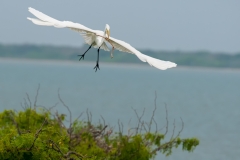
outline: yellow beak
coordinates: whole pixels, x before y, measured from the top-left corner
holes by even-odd
[[[110,30],[106,30],[106,32],[109,39],[110,36]]]

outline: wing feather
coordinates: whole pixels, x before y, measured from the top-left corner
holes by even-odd
[[[114,46],[114,48],[120,51],[134,54],[131,50],[127,49],[129,48],[125,46],[131,46],[129,44],[123,41],[116,39],[112,37],[108,37],[110,38],[107,40],[110,44]]]
[[[108,42],[114,46],[114,48],[118,49],[118,50],[134,54],[138,57],[141,61],[146,62],[151,66],[153,66],[159,69],[164,70],[170,68],[175,67],[178,65],[174,63],[173,62],[160,60],[143,54],[137,50],[129,44],[123,41],[110,37],[108,40]]]
[[[72,30],[80,33],[80,36],[81,34],[85,42],[86,43],[90,45],[94,42],[94,39],[96,35],[96,31],[84,26],[85,25],[82,25],[78,23],[74,23],[70,21],[63,21],[64,25],[68,28]]]
[[[106,51],[110,51],[108,47],[104,41],[101,47],[101,49],[104,49]]]
[[[75,31],[79,32],[83,37],[86,43],[90,45],[93,43],[93,39],[96,34],[96,31],[89,28],[81,24],[72,22],[70,21],[60,21],[53,18],[33,8],[29,7],[28,9],[30,13],[31,13],[37,17],[39,19],[30,18],[26,18],[30,20],[34,23],[34,24],[48,26],[53,26],[57,28],[68,28]]]

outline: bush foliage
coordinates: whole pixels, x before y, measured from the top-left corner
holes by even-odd
[[[31,107],[31,103],[25,105],[25,107],[23,111],[6,110],[0,113],[0,137],[0,159],[72,159],[95,160],[104,159],[125,160],[129,159],[134,160],[146,160],[154,158],[157,153],[162,153],[167,155],[167,156],[171,154],[173,148],[180,146],[186,151],[193,151],[194,149],[199,143],[198,139],[194,138],[190,138],[184,139],[180,138],[180,134],[183,128],[183,122],[182,124],[182,128],[177,135],[174,135],[174,129],[171,137],[169,141],[164,140],[168,131],[168,119],[165,133],[160,133],[157,128],[157,124],[154,119],[154,112],[150,123],[147,123],[141,120],[143,113],[141,116],[134,110],[138,119],[138,125],[134,128],[130,129],[128,133],[124,134],[122,125],[119,121],[119,132],[114,132],[113,128],[105,124],[105,121],[102,117],[102,122],[96,125],[92,123],[89,112],[87,111],[88,120],[80,120],[76,119],[72,121],[70,109],[70,115],[69,126],[66,126],[66,115],[51,112],[51,110],[44,107],[40,108],[36,106]],[[156,125],[156,129],[153,133],[151,127],[154,123]],[[69,109],[63,102],[59,95],[59,98],[63,105]]]

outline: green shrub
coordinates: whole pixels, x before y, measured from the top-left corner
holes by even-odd
[[[151,128],[153,121],[156,126],[158,126],[154,119],[154,113],[156,109],[156,105],[155,107],[151,121],[147,123],[143,121],[141,116],[134,110],[138,119],[138,125],[134,128],[130,129],[127,134],[124,134],[122,126],[119,121],[119,131],[114,133],[113,128],[105,125],[105,122],[97,125],[92,124],[87,110],[88,121],[78,120],[71,121],[71,113],[68,107],[63,102],[59,96],[60,100],[70,113],[70,122],[69,126],[65,126],[66,122],[66,115],[62,114],[54,113],[47,109],[34,106],[32,109],[30,102],[23,111],[6,110],[0,113],[0,159],[74,159],[93,160],[104,159],[125,160],[129,159],[134,160],[147,160],[155,157],[158,152],[168,155],[167,156],[171,154],[173,148],[181,145],[183,150],[192,151],[199,143],[198,139],[194,138],[182,139],[179,137],[183,128],[179,131],[177,135],[172,134],[170,141],[163,141],[168,131],[163,134],[157,131],[151,132]],[[168,128],[168,121],[166,129]]]

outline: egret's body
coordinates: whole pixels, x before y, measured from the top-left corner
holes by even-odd
[[[174,63],[169,61],[163,61],[143,54],[124,41],[118,40],[112,37],[110,37],[110,27],[107,23],[104,31],[97,30],[93,30],[82,25],[78,23],[74,23],[69,21],[59,21],[40,12],[30,7],[29,8],[29,12],[30,12],[38,18],[38,19],[31,18],[27,18],[30,20],[35,24],[39,25],[48,26],[53,26],[57,28],[69,28],[80,33],[83,37],[86,43],[90,45],[88,49],[84,54],[80,55],[79,54],[80,58],[79,60],[84,59],[84,57],[86,53],[91,47],[98,48],[98,56],[97,63],[94,69],[99,69],[99,51],[100,49],[104,49],[105,51],[109,51],[109,49],[106,43],[108,43],[112,46],[111,57],[113,57],[113,49],[117,49],[121,51],[126,52],[133,54],[135,54],[141,61],[150,63],[148,64],[162,70],[178,66]]]
[[[94,39],[95,42],[98,47],[99,47],[103,44],[104,40],[103,38],[99,36],[95,36]],[[102,31],[96,34],[103,36],[104,36]]]
[[[89,41],[90,46],[93,42],[95,44],[96,46],[97,47],[101,47],[101,46],[105,41],[104,37],[103,39],[104,35],[104,32],[99,30],[95,30],[96,34],[97,35],[92,35],[91,37],[91,41]],[[97,36],[98,35],[100,36]]]

